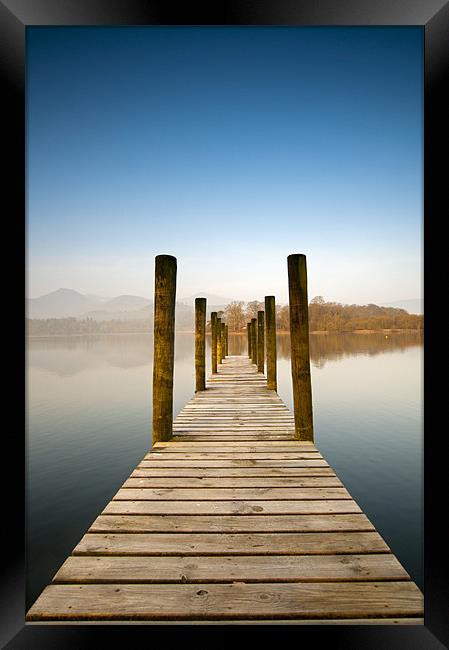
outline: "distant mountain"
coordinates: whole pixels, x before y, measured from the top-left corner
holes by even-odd
[[[95,317],[99,316],[98,320],[109,320],[115,318],[120,319],[124,313],[128,314],[122,319],[127,319],[136,317],[145,318],[147,314],[138,313],[142,309],[152,309],[153,302],[145,297],[130,295],[122,295],[112,298],[107,298],[90,294],[85,295],[71,289],[62,288],[34,299],[28,299],[26,306],[27,317],[37,319],[75,317]],[[132,312],[137,312],[137,314],[130,315]]]
[[[28,318],[59,318],[73,316],[78,316],[84,312],[98,306],[98,302],[91,297],[82,294],[72,289],[62,288],[40,297],[27,300],[26,309]]]
[[[87,297],[100,304],[102,304],[112,299],[111,297],[97,296],[99,295],[89,294],[85,294],[86,296]]]
[[[152,300],[140,296],[128,295],[122,295],[112,298],[103,298],[92,295],[84,295],[74,290],[68,289],[58,289],[58,290],[37,298],[27,300],[26,313],[27,317],[31,319],[42,319],[75,317],[79,319],[90,318],[98,322],[115,320],[120,321],[147,321],[152,328],[154,304]],[[194,306],[177,302],[175,316],[177,329],[185,329],[192,330],[194,326]]]
[[[413,314],[424,314],[424,303],[423,299],[409,299],[407,300],[401,300],[385,303],[381,303],[380,306],[392,307],[396,307],[401,309],[405,309],[408,313]]]
[[[130,295],[121,295],[111,299],[102,304],[102,310],[111,312],[122,311],[132,311],[141,309],[153,304],[151,300],[138,296]]]

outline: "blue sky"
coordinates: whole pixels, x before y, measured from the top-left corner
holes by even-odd
[[[287,254],[307,254],[310,298],[319,294],[330,300],[360,304],[421,297],[422,293],[423,153],[423,40],[421,28],[183,27],[55,28],[27,28],[27,270],[29,298],[63,287],[111,297],[123,293],[153,296],[154,255],[168,253],[178,257],[178,298],[203,291],[245,300],[274,293],[280,302],[287,302]]]

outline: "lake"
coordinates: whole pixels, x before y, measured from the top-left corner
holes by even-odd
[[[27,340],[27,429],[26,433],[27,553],[26,609],[30,607],[86,531],[151,446],[153,334],[135,334],[36,338]],[[310,344],[315,444],[419,587],[423,588],[423,337],[419,333],[312,334]],[[194,392],[194,338],[192,334],[177,333],[175,347],[174,416],[178,413]],[[293,411],[289,335],[278,335],[278,394]],[[246,336],[230,335],[229,354],[247,354]],[[206,369],[210,372],[210,343],[208,339]]]

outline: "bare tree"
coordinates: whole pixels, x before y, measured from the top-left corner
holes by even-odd
[[[244,309],[244,301],[233,301],[226,306],[224,312],[224,317],[225,321],[229,328],[229,332],[236,332],[240,331],[246,327],[246,321]]]
[[[252,301],[247,303],[247,304],[245,316],[247,321],[251,320],[252,318],[256,318],[257,320],[257,315],[258,311],[263,310],[264,310],[264,303],[263,303],[256,300]]]

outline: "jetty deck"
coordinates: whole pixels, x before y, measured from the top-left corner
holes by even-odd
[[[27,613],[26,622],[92,622],[203,623],[384,624],[423,624],[423,595],[312,442],[294,440],[294,417],[275,391],[268,389],[265,377],[247,356],[229,356],[219,365],[218,372],[208,377],[206,390],[196,393],[174,420],[172,441],[155,443],[101,513]]]

